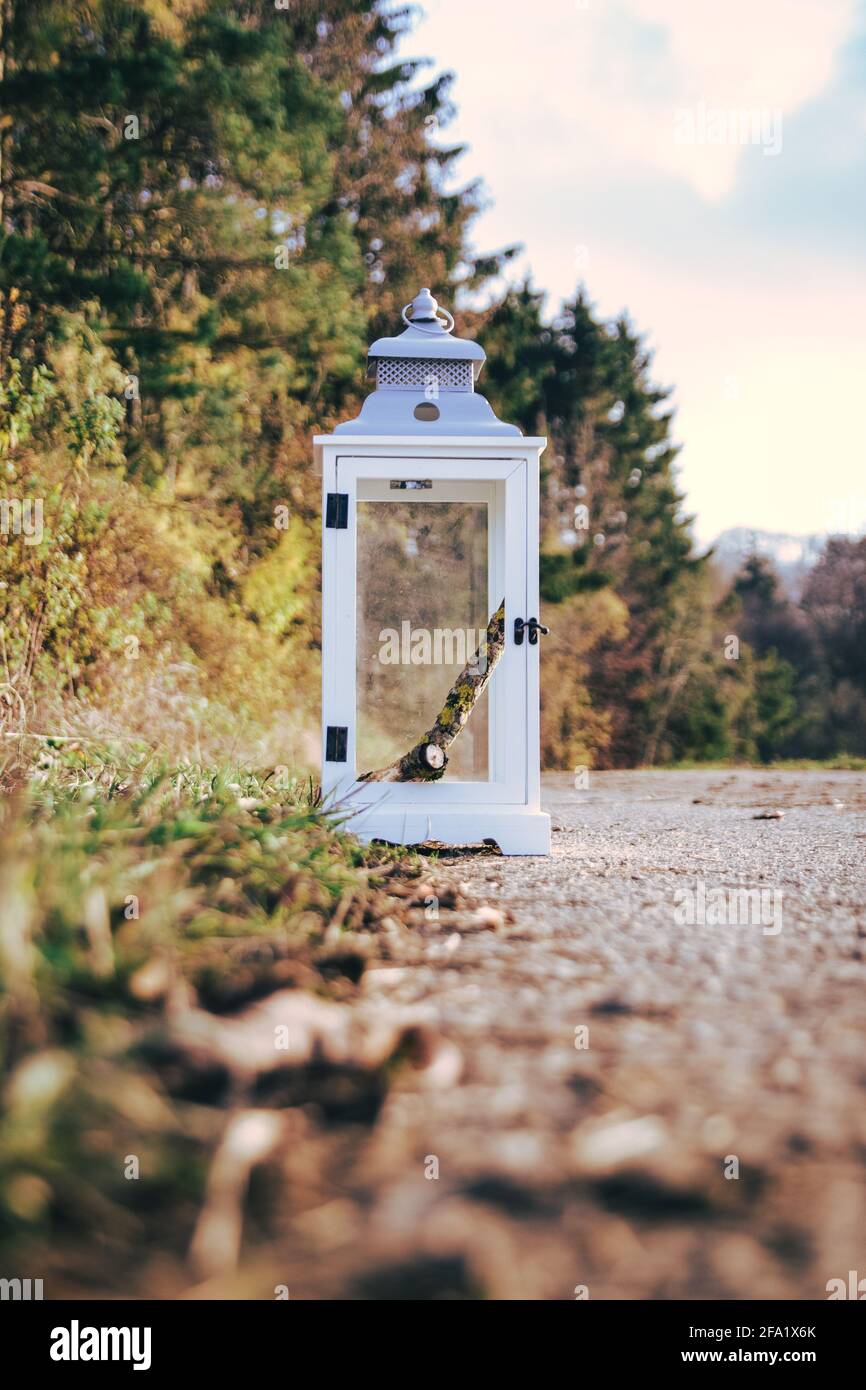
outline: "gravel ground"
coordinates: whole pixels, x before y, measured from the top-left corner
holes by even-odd
[[[340,1154],[328,1153],[287,1242],[292,1297],[562,1299],[589,1298],[827,1298],[827,1280],[866,1274],[866,965],[866,778],[862,774],[728,772],[591,773],[589,789],[575,791],[568,776],[547,778],[544,797],[555,826],[550,860],[505,858],[489,852],[445,856],[430,870],[492,906],[471,916],[431,904],[423,927],[392,931],[385,959],[364,975],[364,996],[386,1007],[419,1009],[463,1057],[448,1049],[428,1076],[400,1072],[374,1127],[343,1138]],[[682,914],[704,884],[707,920],[689,924]],[[765,890],[764,900],[719,898],[719,888]]]

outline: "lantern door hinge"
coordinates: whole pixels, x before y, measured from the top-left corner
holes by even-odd
[[[326,499],[326,516],[325,523],[326,529],[348,529],[348,493],[328,493]]]
[[[344,726],[328,726],[326,730],[326,743],[325,758],[327,762],[347,762],[347,741],[348,729]]]

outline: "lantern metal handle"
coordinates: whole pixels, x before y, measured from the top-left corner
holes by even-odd
[[[455,322],[453,316],[448,310],[440,307],[428,288],[422,288],[413,300],[402,309],[403,322],[419,331],[431,333],[452,332]],[[424,328],[422,320],[418,320],[409,311],[424,313],[426,318],[434,320],[437,327]]]

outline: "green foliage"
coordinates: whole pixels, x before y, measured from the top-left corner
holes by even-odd
[[[755,705],[754,736],[758,754],[762,762],[772,761],[786,746],[795,727],[797,708],[794,692],[796,674],[790,665],[779,657],[775,650],[771,649],[755,663]]]
[[[25,385],[20,362],[14,358],[9,361],[7,380],[0,382],[0,459],[4,460],[29,438],[34,422],[45,410],[53,392],[48,370],[45,366],[37,366],[31,371],[29,382]],[[12,475],[7,472],[7,476],[11,482]]]
[[[291,518],[277,545],[251,568],[245,578],[242,591],[244,604],[259,623],[277,637],[284,637],[293,627],[303,627],[309,624],[311,609],[315,607],[316,598],[311,580],[315,576],[319,541],[318,533],[298,516]]]
[[[611,742],[611,718],[608,712],[593,702],[589,687],[592,656],[603,642],[620,643],[627,633],[628,614],[625,606],[609,587],[596,592],[579,593],[544,607],[542,618],[552,631],[545,641],[542,670],[544,690],[541,724],[541,750],[544,767],[576,769],[596,765],[608,756]]]

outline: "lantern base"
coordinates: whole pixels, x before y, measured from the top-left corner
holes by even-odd
[[[457,847],[475,845],[480,842],[495,841],[503,855],[548,855],[550,851],[550,816],[545,812],[503,807],[467,807],[426,812],[417,808],[363,809],[342,823],[341,828],[356,834],[362,841],[382,840],[393,844],[416,845],[431,842]]]

